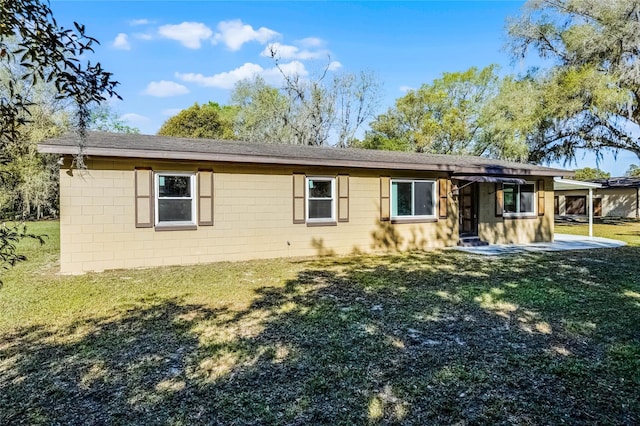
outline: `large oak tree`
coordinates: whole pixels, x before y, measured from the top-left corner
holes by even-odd
[[[522,101],[539,105],[536,117],[524,115],[511,117],[514,123],[523,118],[531,122],[528,138],[531,152],[530,160],[537,161],[573,158],[577,149],[627,151],[640,155],[640,0],[529,0],[524,7],[522,15],[509,23],[508,30],[515,59],[524,58],[532,51],[551,65],[550,71],[537,75],[538,87],[533,96]]]

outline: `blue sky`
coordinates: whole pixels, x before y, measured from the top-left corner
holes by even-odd
[[[196,102],[228,103],[231,89],[237,80],[259,74],[276,85],[279,78],[272,61],[262,53],[268,45],[278,43],[283,68],[311,75],[317,74],[329,61],[336,72],[374,71],[383,84],[382,112],[409,88],[416,88],[437,78],[444,72],[462,71],[469,68],[498,64],[502,73],[519,73],[536,60],[513,64],[505,46],[505,23],[508,16],[518,16],[523,1],[489,1],[335,2],[161,1],[76,1],[54,0],[51,5],[59,24],[68,27],[75,21],[86,25],[87,33],[101,41],[94,54],[87,58],[101,63],[121,84],[118,90],[124,101],[112,103],[113,109],[125,120],[145,133],[154,134],[168,117]],[[599,166],[613,175],[622,175],[631,163],[640,163],[635,155],[622,152],[615,158],[607,154]],[[578,155],[577,164],[565,165],[569,168],[595,166],[593,155]]]

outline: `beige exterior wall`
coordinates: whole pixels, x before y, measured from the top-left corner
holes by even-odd
[[[71,177],[66,170],[61,170],[61,272],[76,273],[109,269],[243,260],[261,258],[339,254],[437,247],[457,244],[457,212],[451,196],[447,219],[426,223],[391,224],[379,221],[380,203],[380,176],[393,174],[382,172],[363,172],[357,170],[254,166],[118,160],[87,160],[88,171],[74,171]],[[214,169],[214,226],[201,226],[196,230],[157,231],[153,228],[135,228],[135,211],[134,167],[151,167],[156,171],[195,171],[201,168]],[[310,176],[324,176],[349,175],[349,222],[330,226],[308,226],[304,224],[293,224],[293,172],[303,172]],[[410,177],[437,178],[437,173],[417,173]]]
[[[535,216],[505,217],[496,215],[496,206],[495,183],[480,183],[478,191],[480,201],[478,215],[479,222],[478,227],[478,234],[480,238],[492,244],[528,243],[533,242],[552,241],[554,232],[553,211],[554,206],[553,189],[553,178],[530,177],[526,179],[536,184],[536,212]],[[539,215],[538,204],[538,182],[541,178],[545,182],[544,215]]]
[[[111,269],[231,261],[266,258],[393,251],[457,245],[458,239],[458,211],[456,198],[448,194],[447,219],[418,223],[393,223],[380,221],[380,176],[403,178],[437,178],[445,175],[434,173],[400,173],[393,171],[369,171],[326,168],[188,163],[118,159],[86,160],[88,170],[68,172],[65,168],[60,173],[61,239],[61,273],[74,273]],[[153,228],[135,228],[134,167],[150,167],[155,171],[196,171],[200,169],[214,169],[214,226],[200,226],[195,230],[158,231]],[[293,173],[304,173],[308,176],[324,176],[349,175],[349,221],[331,226],[311,226],[293,223]],[[492,184],[481,184],[479,236],[490,242],[526,242],[552,239],[553,230],[553,195],[547,197],[547,214],[544,218],[509,220],[495,217],[495,203]]]
[[[638,202],[640,197],[639,188],[602,188],[593,190],[593,197],[602,199],[602,216],[628,218],[638,218],[640,213]],[[588,190],[569,190],[567,191],[557,191],[559,207],[559,216],[566,216],[566,196],[583,196],[588,197]]]

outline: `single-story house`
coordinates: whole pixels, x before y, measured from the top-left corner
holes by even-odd
[[[593,190],[593,216],[598,217],[640,218],[640,178],[634,177],[616,177],[604,179],[595,179],[587,181],[601,185]],[[584,189],[570,189],[560,190],[556,189],[554,201],[554,215],[561,217],[581,217],[588,215],[588,191]]]
[[[74,273],[109,269],[329,254],[344,254],[454,246],[467,236],[491,243],[522,243],[553,240],[553,177],[567,175],[567,170],[468,156],[454,156],[398,152],[175,138],[159,136],[89,132],[83,148],[86,168],[73,168],[73,156],[79,152],[77,136],[69,135],[39,144],[39,152],[61,155],[60,192],[61,272]]]

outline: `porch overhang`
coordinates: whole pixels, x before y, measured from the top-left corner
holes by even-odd
[[[492,176],[470,175],[453,175],[451,179],[456,179],[469,182],[497,183],[504,183],[519,184],[521,185],[526,184],[526,180],[520,178],[502,177]]]
[[[556,177],[554,180],[554,190],[563,190],[588,189],[588,200],[587,205],[589,228],[589,238],[593,237],[593,189],[602,188],[602,184],[593,182],[579,181]]]

